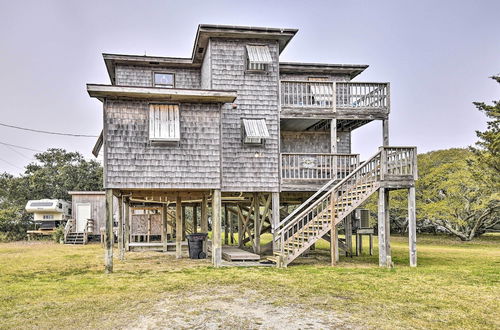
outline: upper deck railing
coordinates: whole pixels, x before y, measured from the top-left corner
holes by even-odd
[[[321,109],[331,109],[332,111],[343,110],[371,110],[383,112],[388,112],[390,105],[390,98],[389,83],[349,82],[333,82],[282,80],[280,87],[281,88],[280,95],[282,109],[287,108],[296,109],[300,108]]]

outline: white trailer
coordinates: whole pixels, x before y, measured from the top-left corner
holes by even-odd
[[[71,204],[64,200],[56,199],[43,199],[39,200],[29,200],[25,208],[27,212],[34,214],[34,219],[35,223],[39,224],[39,230],[52,230],[65,223],[71,216]]]

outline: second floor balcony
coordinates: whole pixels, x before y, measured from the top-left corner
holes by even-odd
[[[337,116],[345,118],[360,119],[383,119],[389,114],[390,108],[390,90],[389,83],[346,82],[281,80],[280,85],[280,100],[282,117],[318,117],[329,116],[333,117]]]

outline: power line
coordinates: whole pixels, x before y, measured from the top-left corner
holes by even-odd
[[[40,130],[22,127],[0,123],[0,126],[2,126],[16,129],[40,133],[48,134],[65,136],[78,137],[89,137],[95,138],[99,136],[94,135],[76,134],[55,132]]]
[[[0,142],[0,144],[13,147],[27,150],[37,152],[44,152],[42,151],[26,147],[16,145],[2,142]]]

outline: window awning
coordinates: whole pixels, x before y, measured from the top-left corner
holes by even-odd
[[[250,63],[263,64],[267,64],[272,63],[272,59],[268,46],[260,45],[247,45],[246,47],[248,55],[248,59]]]
[[[265,120],[266,119],[243,119],[243,123],[246,137],[251,138],[261,139],[265,139],[270,137]]]

